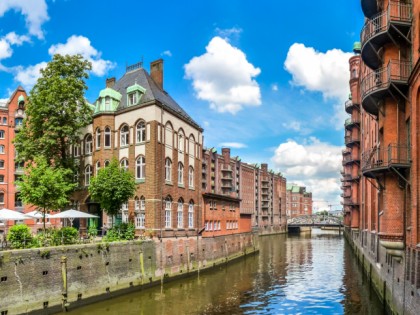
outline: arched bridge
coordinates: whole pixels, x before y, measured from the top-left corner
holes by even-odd
[[[343,227],[343,217],[324,214],[315,214],[311,215],[305,215],[292,218],[287,220],[288,228],[299,227]]]

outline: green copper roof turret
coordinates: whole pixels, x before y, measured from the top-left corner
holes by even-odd
[[[121,101],[122,95],[118,92],[110,88],[106,88],[102,90],[101,89],[99,97],[104,98],[107,96],[108,96],[118,101],[118,102]]]
[[[357,54],[360,54],[361,52],[361,43],[359,42],[355,42],[353,45],[353,52]]]

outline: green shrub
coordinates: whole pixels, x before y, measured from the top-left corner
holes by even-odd
[[[7,240],[11,243],[11,247],[17,249],[27,248],[32,247],[32,237],[30,228],[26,225],[22,224],[18,224],[20,225],[15,225],[10,228],[7,235]]]
[[[92,238],[96,237],[98,232],[97,229],[96,225],[91,225],[90,227],[89,225],[88,231],[88,235],[91,239]]]
[[[108,230],[106,236],[105,234],[104,240],[107,242],[112,242],[121,240],[120,233],[116,228],[117,227],[114,227]]]
[[[133,223],[129,223],[124,233],[124,239],[127,240],[133,240],[135,236],[135,225]]]
[[[58,236],[62,237],[61,238],[61,243],[65,245],[74,244],[78,243],[79,239],[79,233],[77,229],[73,227],[62,227],[58,232]]]

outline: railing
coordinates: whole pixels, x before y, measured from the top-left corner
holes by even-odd
[[[410,159],[409,148],[404,145],[390,144],[385,148],[380,148],[376,147],[367,151],[362,154],[362,171],[370,170],[380,168],[385,168],[389,167],[393,165],[408,166],[410,165]]]
[[[344,141],[346,145],[354,142],[358,142],[360,141],[360,137],[357,135],[352,135],[350,136],[345,136],[344,139],[346,141]]]
[[[351,152],[351,150],[347,148],[348,149],[343,149],[342,152],[343,155],[348,154],[352,153]]]
[[[352,177],[351,174],[344,174],[341,180],[341,182],[345,182],[350,181]]]
[[[388,88],[391,83],[397,81],[400,83],[407,83],[411,72],[411,63],[406,61],[394,60],[390,60],[386,66],[381,68],[374,71],[370,71],[362,80],[361,85],[361,94],[363,99],[368,95],[379,89],[384,89]]]
[[[232,168],[231,165],[222,165],[222,171],[227,171],[232,172]]]
[[[361,36],[362,46],[371,38],[380,33],[385,32],[388,30],[390,23],[397,22],[410,23],[412,18],[412,7],[411,3],[407,4],[402,3],[398,1],[390,1],[387,10],[381,12],[366,22],[361,32]]]
[[[350,99],[346,101],[345,104],[345,109],[347,113],[349,109],[353,107],[353,104],[352,99],[351,101]]]
[[[345,127],[347,127],[354,124],[359,124],[360,122],[360,117],[356,116],[355,117],[351,117],[346,119],[345,122]]]

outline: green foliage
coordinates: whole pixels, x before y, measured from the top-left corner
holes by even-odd
[[[77,229],[72,227],[64,227],[60,229],[47,229],[37,234],[34,238],[34,243],[33,241],[34,246],[39,247],[55,246],[64,245],[77,244],[79,241],[79,234]]]
[[[65,245],[74,244],[78,243],[79,239],[79,233],[77,229],[73,227],[62,227],[58,232],[61,237],[62,243],[63,244]]]
[[[44,157],[36,157],[34,161],[36,163],[29,163],[25,173],[22,177],[22,181],[18,182],[21,197],[24,203],[31,204],[40,207],[45,216],[46,210],[57,210],[68,204],[68,198],[75,188],[77,184],[68,182],[67,178],[72,175],[72,170],[59,167],[50,166]],[[44,221],[44,230],[45,228],[45,219]]]
[[[102,207],[108,215],[116,215],[120,209],[122,204],[126,202],[134,196],[136,189],[135,180],[133,174],[124,170],[125,169],[119,167],[118,161],[114,158],[108,166],[104,168],[101,168],[96,176],[92,178],[89,187],[89,193],[94,200],[100,203]]]
[[[90,226],[89,226],[88,230],[88,234],[90,238],[93,238],[97,236],[98,231],[96,225],[92,225]]]
[[[104,238],[105,241],[109,242],[125,240],[133,240],[135,236],[135,227],[133,223],[122,223],[119,225],[115,226],[108,230],[106,235]]]
[[[71,145],[77,142],[81,128],[90,123],[92,110],[83,95],[87,89],[85,81],[88,77],[88,72],[91,68],[91,64],[80,55],[70,56],[54,55],[52,60],[41,71],[41,75],[29,95],[25,110],[28,118],[24,120],[21,131],[16,135],[15,145],[21,161],[33,161],[37,155],[43,156],[48,163],[56,166],[74,170],[74,162],[69,150]],[[71,176],[67,180],[72,181]]]
[[[12,248],[17,249],[32,247],[32,237],[30,229],[27,225],[21,224],[17,225],[15,225],[10,228],[7,235],[7,239],[11,244]]]

